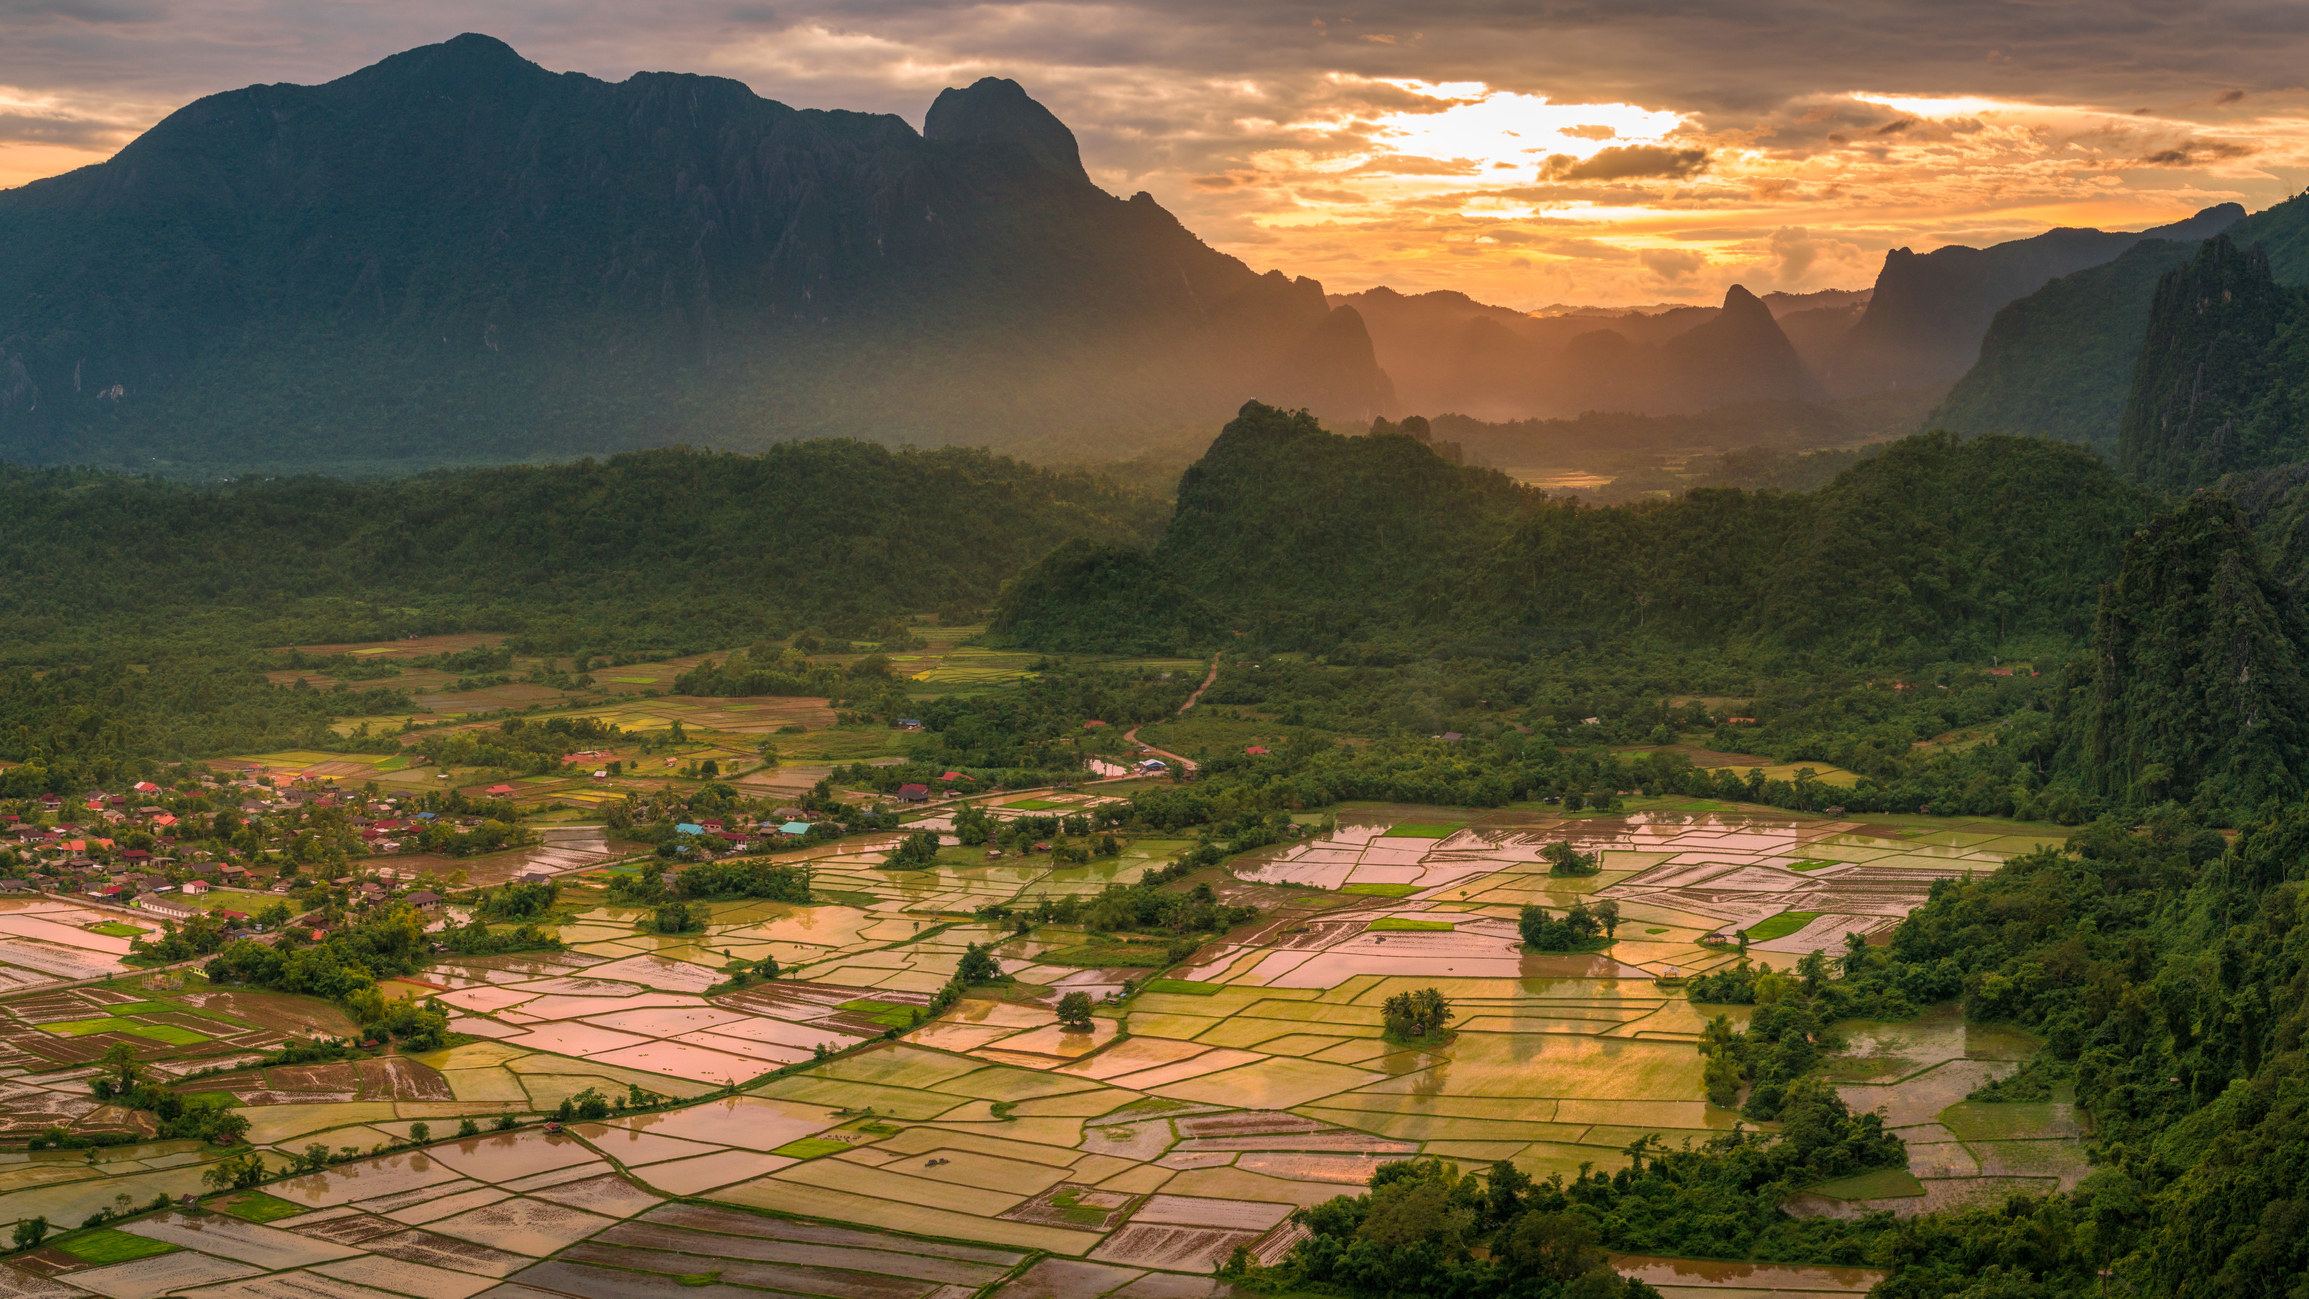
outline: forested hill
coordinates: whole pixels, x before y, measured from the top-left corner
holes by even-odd
[[[27,463],[88,463],[196,477],[252,471],[400,473],[424,466],[552,459],[683,442],[753,450],[798,436],[983,443],[1087,427],[1165,429],[1219,419],[1253,395],[1366,421],[1392,400],[1359,316],[1330,306],[1315,281],[1257,272],[1206,246],[1144,192],[1124,201],[1088,181],[1069,130],[1014,82],[991,78],[940,95],[920,134],[898,116],[789,109],[724,78],[644,72],[617,84],[543,70],[492,38],[471,35],[406,52],[321,86],[261,85],[205,98],[171,115],[108,161],[0,194],[0,457]]]
[[[2098,584],[2116,573],[2124,538],[2150,515],[2150,500],[2083,449],[2029,439],[1911,437],[1806,496],[1705,489],[1672,501],[1600,509],[1547,500],[1492,471],[1455,466],[1404,434],[1352,438],[1326,434],[1308,417],[1249,405],[1187,473],[1163,540],[1149,552],[1074,546],[1023,576],[1004,593],[996,633],[1022,644],[1062,649],[1183,647],[1245,633],[1279,645],[1352,655],[1450,647],[1500,654],[1609,640],[1671,644],[1752,643],[1848,662],[1975,657],[2026,645],[2067,648],[2091,634]]]
[[[2003,433],[2055,437],[2087,443],[2114,455],[2133,375],[2161,281],[2198,254],[2197,239],[2148,239],[2114,261],[2055,280],[1998,311],[1974,363],[1926,424],[1966,434]],[[2263,248],[2277,284],[2309,284],[2309,197],[2297,197],[2240,220],[2221,233],[2239,249]]]
[[[2309,291],[2276,282],[2266,247],[2259,244],[2241,248],[2224,237],[2208,241],[2192,261],[2167,273],[2159,282],[2136,363],[2117,448],[2119,467],[2140,481],[2169,490],[2205,485],[2226,474],[2309,459]]]
[[[0,637],[7,661],[78,661],[132,649],[139,662],[174,648],[328,642],[464,630],[516,631],[564,649],[621,642],[718,648],[813,623],[858,632],[898,614],[983,608],[1004,580],[1071,537],[1153,538],[1163,516],[1158,501],[1085,475],[1052,473],[975,450],[898,451],[847,440],[783,444],[758,457],[668,449],[558,466],[445,471],[397,480],[354,482],[312,477],[199,488],[94,471],[0,468]]]

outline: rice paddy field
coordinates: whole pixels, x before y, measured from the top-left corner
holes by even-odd
[[[181,972],[0,999],[0,1047],[38,1043],[0,1068],[9,1125],[133,1123],[96,1105],[71,1051],[127,1032],[166,1070],[222,1065],[190,1085],[231,1094],[268,1157],[323,1144],[355,1159],[186,1210],[130,1218],[84,1248],[69,1237],[0,1266],[0,1294],[458,1299],[591,1299],[676,1293],[930,1296],[1217,1295],[1210,1271],[1240,1245],[1271,1261],[1295,1243],[1292,1210],[1359,1189],[1381,1162],[1424,1154],[1475,1167],[1505,1158],[1540,1176],[1615,1165],[1636,1136],[1699,1140],[1738,1121],[1703,1098],[1696,1036],[1717,1008],[1691,1005],[1676,981],[1734,958],[1708,936],[1738,927],[1781,931],[1751,949],[1776,963],[1888,927],[1943,876],[1985,869],[2054,836],[2001,822],[1870,823],[1662,808],[1610,817],[1379,807],[1346,810],[1322,836],[1243,857],[1215,884],[1267,908],[1260,921],[1162,974],[1061,961],[1093,940],[1078,928],[997,925],[972,918],[981,906],[1091,893],[1173,859],[1187,842],[1137,840],[1121,858],[1074,866],[953,854],[923,870],[892,870],[871,841],[809,858],[820,904],[714,903],[702,934],[642,934],[636,908],[594,906],[561,923],[566,953],[440,961],[415,980],[450,1009],[458,1046],[304,1067],[234,1063],[326,1004],[213,988]],[[1805,1190],[1789,1206],[1803,1213],[1902,1212],[2072,1183],[2083,1167],[2080,1119],[2067,1103],[1984,1104],[1965,1097],[2035,1049],[2023,1035],[1973,1028],[1944,1010],[1904,1024],[1856,1025],[1831,1074],[1854,1106],[1881,1110],[1910,1144],[1910,1168]],[[67,1159],[0,1155],[0,1221],[38,1211],[67,1222],[116,1200],[195,1190],[214,1149],[148,1141]],[[1626,1259],[1666,1294],[1865,1291],[1872,1273]],[[537,1115],[586,1090],[623,1097],[636,1087],[689,1105],[404,1149],[410,1123]],[[1515,941],[1518,909],[1603,897],[1621,905],[1618,941],[1595,955],[1530,954]],[[1404,1047],[1383,1038],[1380,1005],[1391,995],[1428,986],[1452,998],[1451,1033],[1438,1046]],[[991,944],[1014,983],[984,988],[933,1017],[927,1006],[971,942]],[[1146,984],[1077,1032],[1060,1028],[1050,1006],[1065,991],[1122,992],[1125,977]],[[1539,849],[1561,839],[1603,858],[1599,875],[1551,879]],[[736,988],[725,968],[771,954],[786,976]],[[172,1044],[119,1026],[175,1027],[202,1040]]]

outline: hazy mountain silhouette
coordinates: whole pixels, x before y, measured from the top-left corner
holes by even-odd
[[[2218,233],[2246,216],[2241,205],[2226,202],[2203,210],[2184,221],[2136,233],[2065,227],[1980,249],[1952,244],[1921,255],[1900,247],[1887,253],[1867,309],[1838,348],[1827,377],[1833,389],[1843,395],[1951,382],[1976,361],[1984,334],[1998,309],[2067,274],[2111,261],[2144,238],[2194,242]]]
[[[2083,441],[2113,455],[2160,283],[2198,257],[2199,243],[2146,239],[2109,264],[2067,275],[2000,310],[1982,343],[1978,360],[1930,417],[1931,425],[1967,434],[2014,433]],[[2239,248],[2261,247],[2273,279],[2280,284],[2309,284],[2309,198],[2297,197],[2229,225],[2222,233]]]
[[[644,72],[617,84],[540,69],[494,38],[470,35],[397,55],[323,86],[258,85],[189,104],[105,162],[0,195],[0,457],[156,468],[395,470],[430,463],[546,458],[681,441],[747,448],[798,435],[846,434],[896,442],[1003,441],[1073,428],[1172,427],[1229,413],[1254,396],[1366,421],[1392,400],[1358,315],[1330,307],[1314,281],[1260,273],[1206,246],[1144,193],[1118,200],[1087,181],[1071,131],[1013,82],[991,78],[940,94],[920,134],[895,116],[789,109],[724,78]]]

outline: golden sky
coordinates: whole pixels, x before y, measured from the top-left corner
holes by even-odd
[[[1989,243],[2065,224],[2140,229],[2231,199],[2258,211],[2309,181],[2309,4],[2214,0],[2185,4],[1861,0],[1439,1],[1417,5],[1262,3],[969,3],[945,0],[701,4],[658,0],[511,0],[457,5],[420,0],[0,0],[0,187],[97,161],[184,101],[253,82],[327,80],[395,51],[473,29],[500,36],[543,65],[617,79],[643,68],[723,74],[792,105],[895,112],[916,125],[938,89],[991,74],[1016,78],[1075,129],[1093,179],[1120,196],[1146,189],[1209,242],[1254,265],[1317,277],[1332,291],[1454,289],[1510,306],[1714,300],[1733,281],[1760,291],[1867,286],[1887,248]]]

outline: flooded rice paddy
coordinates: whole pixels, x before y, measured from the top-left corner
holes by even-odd
[[[1278,1259],[1297,1238],[1290,1211],[1353,1190],[1387,1159],[1511,1160],[1537,1176],[1616,1166],[1637,1136],[1698,1141],[1738,1121],[1703,1098],[1696,1036],[1717,1008],[1692,1006],[1676,980],[1733,958],[1706,936],[1799,911],[1817,917],[1756,948],[1779,961],[1885,929],[1943,876],[1987,869],[2046,837],[1995,824],[1919,827],[1700,813],[1563,818],[1425,809],[1349,812],[1334,831],[1238,862],[1236,886],[1269,907],[1268,918],[1077,1033],[1060,1029],[1048,1006],[1064,989],[1107,989],[1147,973],[1052,964],[1084,935],[971,920],[979,906],[1095,891],[1165,861],[1187,844],[1139,842],[1119,861],[1060,868],[1029,861],[894,872],[855,845],[810,862],[824,905],[717,904],[703,934],[641,935],[633,908],[599,907],[563,925],[566,953],[444,961],[417,976],[449,1009],[465,1044],[422,1055],[266,1069],[228,1067],[334,1008],[163,975],[0,999],[0,1121],[10,1131],[134,1124],[90,1097],[78,1047],[128,1033],[166,1066],[228,1065],[193,1085],[232,1093],[268,1156],[308,1147],[380,1153],[265,1187],[294,1211],[261,1224],[216,1211],[146,1217],[128,1225],[168,1253],[93,1266],[50,1247],[6,1266],[0,1293],[311,1295],[466,1299],[503,1284],[501,1299],[658,1294],[956,1295],[999,1283],[999,1294],[1218,1294],[1207,1273],[1238,1246]],[[2023,1060],[2034,1044],[1936,1012],[1906,1024],[1856,1025],[1831,1074],[1855,1107],[1880,1110],[1911,1145],[1910,1171],[1813,1189],[1790,1205],[1799,1212],[1903,1211],[2075,1181],[2084,1138],[2072,1106],[1969,1103],[1968,1092]],[[69,1222],[117,1200],[196,1191],[216,1149],[150,1141],[68,1159],[0,1153],[0,1221],[36,1212]],[[622,1098],[633,1086],[698,1105],[392,1152],[411,1124],[540,1112],[588,1089]],[[1725,1289],[1859,1293],[1869,1274],[1629,1259],[1624,1266],[1675,1296]],[[1593,955],[1532,955],[1516,944],[1517,910],[1605,897],[1620,903],[1618,941]],[[926,1009],[970,942],[994,945],[1006,969],[1042,994],[967,998],[939,1017]],[[1379,1006],[1394,993],[1433,986],[1453,1000],[1452,1037],[1425,1049],[1385,1041]],[[1538,852],[1559,839],[1603,857],[1597,876],[1550,878]],[[170,1044],[107,1024],[77,1039],[52,1027],[85,1021],[198,1026],[196,1043]],[[724,967],[772,954],[790,977],[730,988]]]

